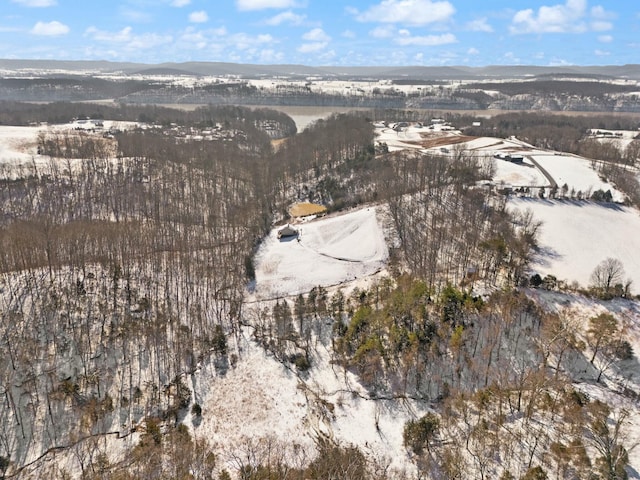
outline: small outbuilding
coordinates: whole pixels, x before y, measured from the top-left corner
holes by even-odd
[[[287,225],[283,227],[277,231],[277,237],[278,239],[290,237],[297,237],[298,235],[298,230],[292,227],[288,224]]]

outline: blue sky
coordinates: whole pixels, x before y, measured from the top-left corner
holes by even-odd
[[[205,61],[269,64],[341,65],[347,66],[406,65],[466,65],[471,66],[524,64],[535,65],[617,65],[640,62],[640,2],[636,0],[509,0],[196,0],[0,0],[0,58],[131,61],[147,63]]]

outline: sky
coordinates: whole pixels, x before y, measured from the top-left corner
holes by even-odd
[[[227,0],[0,0],[0,59],[100,60],[150,63],[201,61],[261,64],[289,64],[347,66],[546,65],[620,65],[640,62],[640,2],[636,0],[542,0]]]

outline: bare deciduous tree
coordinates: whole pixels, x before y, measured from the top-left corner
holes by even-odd
[[[624,267],[621,261],[617,259],[609,257],[596,266],[591,275],[591,285],[604,297],[610,298],[615,286],[619,284],[622,284],[624,276]]]

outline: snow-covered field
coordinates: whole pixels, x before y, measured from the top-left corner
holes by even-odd
[[[418,143],[423,139],[422,134],[427,132],[422,128],[417,128],[414,126],[400,130],[396,130],[380,124],[376,129],[376,141],[382,143],[386,143],[388,147],[389,151],[399,151],[407,149],[420,149],[423,147]]]
[[[578,283],[586,287],[594,267],[607,257],[619,258],[624,265],[628,276],[636,286],[640,284],[640,213],[637,209],[616,204],[601,204],[585,201],[555,200],[539,200],[532,191],[532,198],[510,198],[509,203],[512,208],[531,209],[536,219],[543,222],[539,239],[543,251],[538,255],[532,268],[542,275],[553,274],[559,279]],[[583,197],[597,190],[611,191],[614,202],[624,202],[624,195],[611,184],[600,178],[591,161],[585,158],[558,152],[539,150],[512,137],[504,140],[487,137],[482,137],[458,143],[460,132],[440,132],[442,142],[439,147],[428,149],[434,154],[462,147],[486,161],[492,161],[496,167],[493,182],[496,186],[531,187],[550,187],[550,181],[543,171],[555,181],[562,195],[562,185],[568,185],[567,194],[580,191]],[[423,136],[424,128],[408,127],[406,131],[396,132],[387,128],[377,128],[377,141],[384,141],[397,150],[404,148],[406,142],[413,141],[409,148],[419,148],[417,143]],[[492,158],[497,153],[504,154],[511,153],[523,155],[524,161],[519,164]]]
[[[623,151],[632,143],[634,139],[640,135],[640,131],[628,130],[606,130],[592,129],[591,134],[596,140],[602,143],[615,145],[620,151]]]
[[[383,229],[378,219],[378,208],[371,207],[335,216],[325,217],[295,226],[301,234],[297,237],[278,239],[275,228],[260,247],[256,257],[256,270],[255,295],[256,299],[272,299],[305,293],[317,286],[332,286],[369,276],[383,268],[388,255]]]
[[[536,256],[533,268],[542,275],[551,274],[556,276],[559,280],[576,281],[585,287],[589,284],[590,276],[597,264],[608,257],[618,258],[623,263],[627,276],[633,280],[632,291],[640,287],[640,213],[637,209],[611,204],[601,204],[583,201],[526,199],[513,199],[508,203],[512,208],[530,209],[536,218],[543,222],[540,232],[541,253]]]
[[[37,153],[37,141],[38,133],[42,131],[42,127],[0,126],[0,166],[18,165],[31,162],[34,157]]]
[[[580,157],[569,155],[556,155],[552,154],[540,155],[533,155],[534,160],[552,176],[558,185],[560,187],[566,183],[569,189],[573,188],[577,191],[588,192],[592,192],[600,189],[604,191],[611,190],[614,201],[624,201],[624,195],[620,192],[616,190],[614,186],[602,180],[597,173],[592,167],[589,160]]]
[[[38,141],[40,135],[54,135],[74,132],[95,130],[99,136],[101,131],[107,132],[111,129],[124,130],[141,125],[135,122],[104,121],[102,127],[96,129],[94,124],[88,121],[76,121],[64,124],[32,126],[0,126],[0,178],[13,178],[16,174],[16,167],[27,166],[34,166],[38,168],[49,165],[51,161],[50,157],[38,154]],[[70,162],[72,166],[81,163],[82,159],[74,159]]]
[[[527,186],[530,187],[536,187],[550,186],[547,178],[529,160],[525,158],[522,164],[513,163],[505,160],[495,159],[496,172],[492,180],[498,185],[503,184],[515,187]]]

